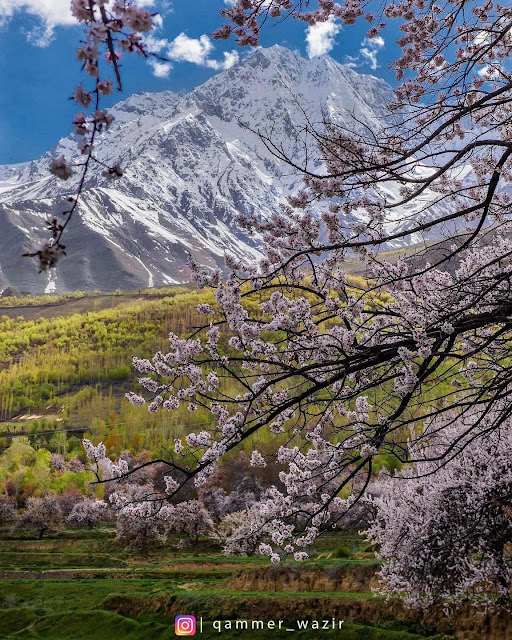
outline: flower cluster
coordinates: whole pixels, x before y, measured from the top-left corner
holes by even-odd
[[[512,534],[512,509],[510,489],[512,485],[512,466],[510,462],[510,449],[512,445],[512,424],[509,419],[503,422],[501,412],[506,410],[504,402],[492,414],[486,415],[478,411],[464,417],[453,415],[429,424],[424,444],[413,443],[414,466],[396,475],[380,478],[381,495],[370,500],[375,515],[367,533],[368,540],[379,546],[383,564],[379,590],[383,593],[404,595],[407,603],[419,607],[427,607],[438,601],[457,603],[472,595],[474,604],[488,608],[509,607],[512,576],[507,550]],[[447,449],[455,449],[448,463],[440,467],[437,459],[442,458]],[[485,437],[485,427],[501,422],[501,427]]]

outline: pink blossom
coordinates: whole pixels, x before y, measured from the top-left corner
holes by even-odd
[[[54,175],[63,180],[69,179],[74,173],[71,167],[63,155],[52,160],[50,164],[50,172]]]

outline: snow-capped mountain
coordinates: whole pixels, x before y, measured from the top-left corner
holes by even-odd
[[[188,281],[187,254],[192,254],[201,264],[222,266],[225,250],[239,256],[258,258],[257,244],[238,230],[235,220],[239,212],[266,216],[277,210],[287,195],[300,188],[300,177],[272,156],[256,134],[240,125],[271,133],[273,139],[282,142],[288,154],[300,161],[305,151],[293,132],[306,119],[319,124],[324,116],[353,129],[356,120],[375,131],[383,125],[386,104],[392,99],[391,88],[383,81],[370,75],[361,75],[327,57],[306,60],[280,46],[268,49],[257,49],[239,63],[184,96],[168,92],[133,95],[110,110],[117,120],[100,138],[95,154],[106,163],[122,162],[125,176],[114,182],[103,176],[100,168],[90,172],[79,210],[66,235],[68,255],[58,266],[57,273],[38,274],[37,265],[20,254],[41,244],[44,237],[44,221],[63,210],[64,196],[74,193],[76,180],[60,181],[48,173],[49,160],[62,154],[69,158],[76,156],[76,138],[72,135],[63,139],[38,161],[0,167],[0,288],[10,285],[25,291],[132,288]]]

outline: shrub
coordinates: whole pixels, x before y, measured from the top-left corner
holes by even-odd
[[[335,558],[349,558],[353,555],[348,545],[344,544],[339,544],[336,548],[333,554],[334,559]]]

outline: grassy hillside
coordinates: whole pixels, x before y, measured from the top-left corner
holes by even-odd
[[[191,413],[184,407],[170,414],[149,415],[146,409],[133,407],[124,399],[124,392],[135,388],[130,356],[147,357],[166,347],[169,331],[185,336],[194,327],[203,323],[205,318],[196,312],[198,303],[214,301],[211,291],[178,286],[109,294],[97,293],[0,299],[0,447],[5,448],[16,435],[27,435],[36,446],[50,446],[54,432],[66,430],[69,438],[80,437],[86,432],[98,439],[108,439],[109,452],[115,454],[127,448],[135,451],[143,448],[157,454],[179,432],[209,424],[210,416],[201,410]],[[353,287],[365,287],[365,280],[353,276],[350,283]]]
[[[133,386],[131,354],[149,355],[165,347],[169,331],[184,333],[191,326],[201,321],[195,309],[198,303],[211,300],[211,294],[181,287],[114,294],[91,294],[78,297],[61,296],[8,299],[8,305],[0,310],[0,434],[5,447],[13,435],[22,433],[48,441],[52,430],[70,428],[79,432],[97,430],[102,436],[121,424],[154,427],[186,422],[191,416],[178,414],[164,420],[158,415],[152,420],[145,409],[136,410],[124,400],[124,392]],[[128,445],[131,437],[140,430],[128,428],[124,445]],[[202,417],[192,416],[195,423]]]
[[[124,397],[126,391],[136,389],[130,356],[150,357],[158,350],[166,350],[169,331],[186,336],[191,328],[205,322],[196,310],[198,303],[213,302],[213,292],[178,286],[109,294],[97,293],[0,299],[0,320],[0,450],[7,449],[16,437],[25,436],[33,447],[64,455],[68,460],[74,456],[84,457],[80,439],[85,436],[105,443],[108,454],[115,457],[127,449],[135,454],[146,452],[149,457],[160,457],[172,444],[175,437],[210,425],[211,415],[202,409],[190,413],[184,405],[175,411],[149,414],[146,407],[133,407]],[[258,448],[263,450],[277,439],[275,435],[263,431],[256,435]],[[359,276],[350,276],[349,283],[352,290],[365,288],[367,282]],[[393,466],[396,462],[383,455],[374,465],[377,470],[382,464]]]
[[[193,327],[203,323],[205,318],[196,311],[198,303],[213,302],[212,292],[180,286],[111,294],[98,293],[1,299],[0,334],[0,454],[0,481],[7,484],[21,505],[30,495],[53,491],[61,493],[70,488],[85,490],[86,483],[85,472],[75,469],[61,473],[52,466],[51,453],[62,454],[68,461],[77,458],[85,462],[81,439],[85,437],[104,442],[108,454],[114,457],[127,450],[146,459],[166,456],[176,437],[211,425],[211,415],[200,407],[192,413],[184,405],[172,412],[148,413],[147,407],[133,407],[125,398],[126,391],[136,389],[137,385],[131,363],[131,356],[150,357],[157,351],[167,349],[169,331],[186,336]],[[275,444],[278,437],[264,430],[254,436],[261,451]],[[363,279],[353,278],[351,285],[356,288],[366,285]],[[233,390],[226,381],[224,390],[234,396]],[[248,450],[253,443],[246,441],[240,447]]]
[[[495,640],[512,636],[510,625],[497,619],[475,618],[469,606],[449,621],[440,610],[422,614],[407,612],[399,601],[373,597],[376,565],[372,552],[360,539],[338,532],[317,542],[307,563],[284,562],[282,566],[272,566],[262,557],[226,558],[212,541],[204,540],[191,551],[177,551],[175,541],[141,559],[116,543],[112,524],[91,531],[65,529],[57,537],[38,541],[16,533],[0,532],[0,638],[60,640],[174,639],[174,616],[186,613],[203,617],[203,639],[222,637],[265,639],[290,637],[290,633],[267,628],[260,630],[226,630],[225,622],[240,620],[284,620],[294,631],[291,635],[302,640],[317,638],[348,640],[445,640],[456,634],[458,638]],[[195,311],[198,303],[212,301],[211,293],[182,286],[111,294],[88,294],[8,299],[0,310],[0,480],[7,484],[21,506],[28,496],[49,491],[86,490],[89,479],[82,467],[61,471],[52,466],[51,452],[66,456],[69,466],[75,456],[84,458],[80,439],[84,434],[105,442],[109,454],[116,455],[125,449],[157,456],[179,434],[208,424],[209,416],[200,410],[192,414],[185,409],[154,415],[128,404],[123,394],[134,386],[130,355],[149,356],[166,346],[169,331],[184,335],[204,318]],[[296,621],[333,619],[344,620],[341,630],[299,631]],[[363,278],[352,277],[351,286],[365,286]],[[222,622],[224,631],[214,628],[213,621]]]

